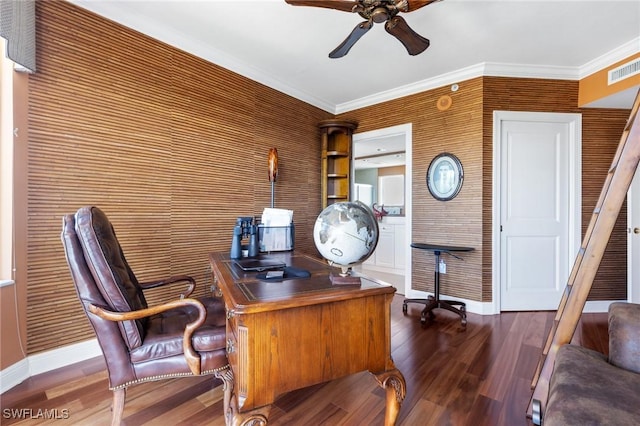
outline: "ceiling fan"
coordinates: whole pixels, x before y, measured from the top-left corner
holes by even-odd
[[[367,20],[357,25],[345,40],[329,54],[329,58],[337,58],[345,56],[356,42],[367,32],[372,28],[373,24],[385,22],[385,30],[399,40],[405,47],[410,55],[416,55],[421,53],[429,47],[429,40],[421,36],[411,29],[406,22],[398,13],[412,12],[439,0],[284,0],[289,4],[296,6],[310,6],[326,8],[349,12],[357,13]]]

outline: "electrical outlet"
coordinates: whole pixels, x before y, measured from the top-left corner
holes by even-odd
[[[446,274],[446,262],[445,264],[444,260],[440,260],[439,265],[439,273],[444,274]]]

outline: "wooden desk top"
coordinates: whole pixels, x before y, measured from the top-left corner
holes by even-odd
[[[340,269],[329,266],[326,262],[306,255],[289,252],[281,252],[260,256],[265,258],[283,261],[289,266],[309,271],[311,277],[276,280],[262,280],[258,279],[259,272],[245,272],[225,253],[210,253],[210,260],[213,270],[222,278],[218,284],[236,313],[251,313],[281,309],[289,307],[297,307],[368,296],[375,294],[393,293],[397,290],[389,284],[369,277],[353,274],[361,277],[361,285],[332,285],[329,274],[338,274]]]

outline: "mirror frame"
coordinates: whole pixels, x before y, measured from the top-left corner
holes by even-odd
[[[464,176],[462,164],[456,156],[447,152],[443,152],[435,157],[431,162],[426,173],[426,181],[429,192],[434,198],[440,201],[448,201],[456,197],[460,191],[462,187]],[[443,174],[442,169],[443,167],[448,169]],[[445,177],[447,181],[444,181]]]

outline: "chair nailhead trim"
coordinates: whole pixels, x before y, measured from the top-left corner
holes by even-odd
[[[123,389],[135,384],[143,383],[152,381],[156,381],[165,379],[191,376],[196,377],[193,373],[177,373],[173,374],[169,374],[156,376],[152,376],[142,379],[130,381],[118,386],[114,387],[108,388],[113,391]],[[229,363],[226,366],[212,370],[208,370],[201,372],[200,376],[213,374],[230,368]]]

